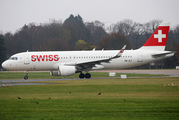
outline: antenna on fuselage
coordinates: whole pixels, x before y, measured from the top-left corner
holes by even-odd
[[[94,49],[91,51],[95,51],[95,47]]]

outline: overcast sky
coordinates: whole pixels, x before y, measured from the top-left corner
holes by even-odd
[[[14,33],[17,30],[21,28],[24,24],[28,24],[34,22],[38,24],[42,23],[49,22],[50,19],[61,20],[63,21],[71,15],[69,14],[77,15],[79,14],[85,22],[88,21],[93,21],[98,20],[105,23],[106,27],[113,23],[115,23],[124,19],[130,19],[136,22],[145,23],[151,20],[156,19],[160,19],[164,21],[170,21],[172,28],[179,24],[179,0],[0,0],[0,29],[3,33],[10,32]]]

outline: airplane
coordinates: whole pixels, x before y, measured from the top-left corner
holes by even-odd
[[[7,60],[2,63],[2,67],[8,70],[21,71],[26,71],[24,78],[26,81],[28,78],[28,71],[50,71],[50,75],[53,76],[68,76],[73,75],[76,73],[80,73],[79,76],[80,79],[87,78],[87,79],[91,78],[91,73],[90,75],[89,71],[101,69],[121,69],[133,67],[138,66],[160,60],[169,57],[173,56],[175,52],[171,51],[165,51],[165,48],[167,40],[169,30],[170,26],[170,22],[162,22],[146,42],[141,48],[134,50],[125,50],[126,45],[120,50],[97,50],[93,49],[92,51],[51,51],[31,52],[27,51],[27,52],[18,53],[14,55],[13,55]],[[86,71],[86,74],[82,73]]]

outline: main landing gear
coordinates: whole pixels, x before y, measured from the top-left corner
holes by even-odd
[[[28,78],[28,71],[26,71],[26,73],[24,77],[25,80],[29,79]]]
[[[91,74],[89,73],[85,73],[87,74],[80,73],[79,76],[80,79],[87,78],[87,79],[91,78]]]

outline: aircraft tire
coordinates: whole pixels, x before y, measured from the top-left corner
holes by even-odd
[[[86,76],[82,73],[80,73],[79,76],[80,79],[82,79]]]
[[[28,78],[28,76],[24,76],[24,79],[27,80]]]
[[[91,74],[90,73],[86,73],[85,76],[87,79],[91,78]]]

